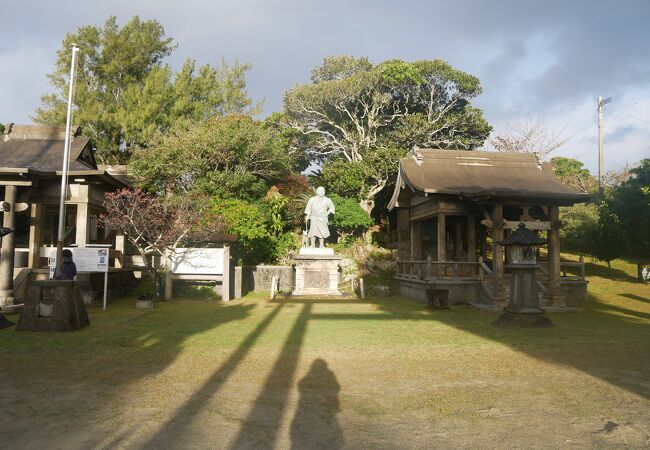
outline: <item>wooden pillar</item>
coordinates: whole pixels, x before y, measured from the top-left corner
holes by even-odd
[[[467,245],[468,253],[468,262],[476,262],[476,244],[477,240],[476,227],[476,218],[472,215],[468,215],[467,230],[468,247]]]
[[[481,243],[480,241],[481,248],[480,252],[483,259],[483,260],[487,260],[488,250],[488,244],[487,240],[488,236],[488,228],[482,225],[480,234],[481,236]]]
[[[2,237],[2,250],[0,260],[0,306],[5,305],[13,305],[14,301],[13,290],[13,281],[14,259],[15,246],[14,241],[14,232]],[[5,197],[4,201],[9,204],[9,210],[3,213],[3,227],[9,228],[15,231],[15,207],[17,192],[17,186],[6,185],[5,188]]]
[[[458,259],[461,256],[462,252],[463,243],[462,238],[462,223],[457,221],[454,225],[454,259]]]
[[[118,258],[115,262],[115,268],[123,268],[125,265],[125,258],[126,242],[124,234],[118,232],[115,237],[115,250],[121,252],[121,258]]]
[[[42,243],[43,215],[43,205],[40,203],[32,203],[30,209],[29,236],[29,246],[28,267],[31,269],[36,269],[40,268],[40,250]]]
[[[556,205],[550,205],[548,208],[548,214],[551,225],[551,230],[549,230],[548,258],[549,260],[549,295],[554,306],[562,306],[563,302],[560,293],[560,236],[559,207]]]
[[[165,272],[164,287],[164,299],[168,301],[172,299],[173,295],[173,289],[172,266],[172,262],[170,254],[168,250],[164,255],[161,255],[161,259],[160,264],[166,268]]]
[[[226,302],[230,301],[231,297],[230,286],[230,272],[231,268],[230,255],[230,249],[229,244],[224,244],[223,261],[223,268],[222,289],[221,298],[222,296],[222,301]]]
[[[438,262],[442,262],[446,261],[446,222],[444,214],[438,214],[438,231],[437,254]]]
[[[503,254],[504,256],[503,247],[495,242],[502,240],[504,237],[504,231],[502,227],[503,223],[503,204],[496,204],[493,206],[492,217],[492,268],[494,280],[495,290],[497,297],[503,297],[503,277],[504,271]]]
[[[75,243],[80,247],[85,247],[89,240],[89,235],[90,217],[88,203],[77,203],[76,224],[76,232]]]
[[[411,226],[410,236],[411,254],[411,260],[417,260],[421,259],[421,225],[421,221],[412,221],[410,226]]]

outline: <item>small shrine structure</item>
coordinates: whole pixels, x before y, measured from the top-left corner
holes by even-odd
[[[548,242],[547,252],[538,258],[539,269],[536,277],[541,305],[548,309],[579,305],[587,301],[587,293],[583,262],[562,261],[560,257],[560,232],[559,207],[587,201],[590,195],[569,189],[558,180],[549,164],[542,163],[535,154],[425,149],[415,149],[410,155],[400,160],[395,189],[389,204],[391,215],[389,234],[392,247],[399,250],[395,280],[397,294],[426,302],[427,291],[445,289],[449,291],[449,303],[467,303],[490,309],[502,307],[510,294],[511,275],[506,266],[510,261],[509,251],[497,243],[524,223],[527,229],[546,235]]]
[[[0,311],[10,311],[24,300],[27,286],[31,281],[49,278],[48,259],[44,253],[47,247],[56,245],[65,133],[65,127],[59,126],[7,124],[0,138],[0,194],[2,202],[2,226],[15,230],[2,240],[2,257],[0,263]],[[104,193],[128,186],[126,174],[117,168],[96,165],[92,141],[81,134],[81,127],[72,127],[69,173],[69,187],[66,197],[66,208],[64,246],[86,247],[95,244],[110,245],[111,267],[110,288],[117,290],[128,286],[134,271],[120,270],[125,244],[124,236],[102,228],[95,217],[103,211]],[[85,285],[102,289],[101,277],[94,277],[84,273]]]

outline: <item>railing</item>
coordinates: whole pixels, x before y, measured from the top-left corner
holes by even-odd
[[[492,269],[484,263],[483,257],[479,257],[478,268],[478,277],[482,288],[489,297],[495,297],[495,293],[494,278]]]
[[[465,278],[476,279],[479,275],[479,263],[475,262],[457,262],[449,261],[441,262],[429,260],[422,261],[396,261],[396,274],[401,277],[425,280],[438,279],[460,279]]]
[[[583,257],[580,257],[579,261],[560,261],[560,267],[561,279],[569,281],[585,281],[585,266]],[[544,280],[549,280],[549,262],[538,262],[539,268]]]
[[[585,266],[584,261],[582,257],[580,257],[580,261],[576,262],[568,261],[560,261],[560,270],[562,274],[562,278],[567,280],[584,281],[585,279]],[[569,275],[566,274],[569,273]]]

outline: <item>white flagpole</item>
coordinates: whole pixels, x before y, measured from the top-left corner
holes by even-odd
[[[68,172],[71,140],[70,138],[72,115],[72,105],[74,86],[74,81],[76,66],[76,57],[79,49],[74,43],[72,46],[72,59],[71,64],[69,90],[66,121],[64,145],[64,152],[62,168],[61,186],[59,210],[58,233],[56,259],[55,279],[60,279],[62,275],[62,260],[63,242],[65,227],[65,202],[67,193],[68,179]]]

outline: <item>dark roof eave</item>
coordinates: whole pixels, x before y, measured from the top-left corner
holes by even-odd
[[[90,170],[72,170],[68,172],[68,176],[95,176],[99,177],[106,182],[115,186],[120,187],[129,187],[129,185],[115,177],[106,171],[100,170],[88,169]],[[62,176],[62,171],[57,171],[56,174],[58,176]]]
[[[12,168],[0,167],[0,176],[5,175],[20,175],[25,176],[25,175],[48,178],[58,177],[62,176],[62,171],[42,171],[31,168]],[[100,178],[107,183],[115,186],[119,188],[124,187],[129,187],[129,185],[115,177],[106,171],[88,169],[90,170],[72,170],[68,172],[68,176],[95,176]]]
[[[570,194],[546,192],[536,193],[500,192],[487,191],[482,192],[470,193],[459,192],[457,195],[473,200],[479,200],[488,199],[498,201],[516,200],[519,201],[525,200],[532,201],[546,201],[566,203],[581,203],[589,201],[592,197],[588,194]]]
[[[15,168],[17,167],[0,167],[0,175],[31,175],[47,177],[51,177],[57,175],[53,172],[49,171],[43,171],[31,168],[23,167]]]
[[[581,193],[566,193],[568,194],[548,192],[532,193],[510,192],[483,191],[470,193],[453,190],[427,189],[423,190],[409,183],[406,183],[415,189],[427,194],[453,195],[462,197],[471,200],[507,200],[512,199],[516,200],[527,199],[560,201],[580,203],[589,201],[591,198],[591,194]]]

